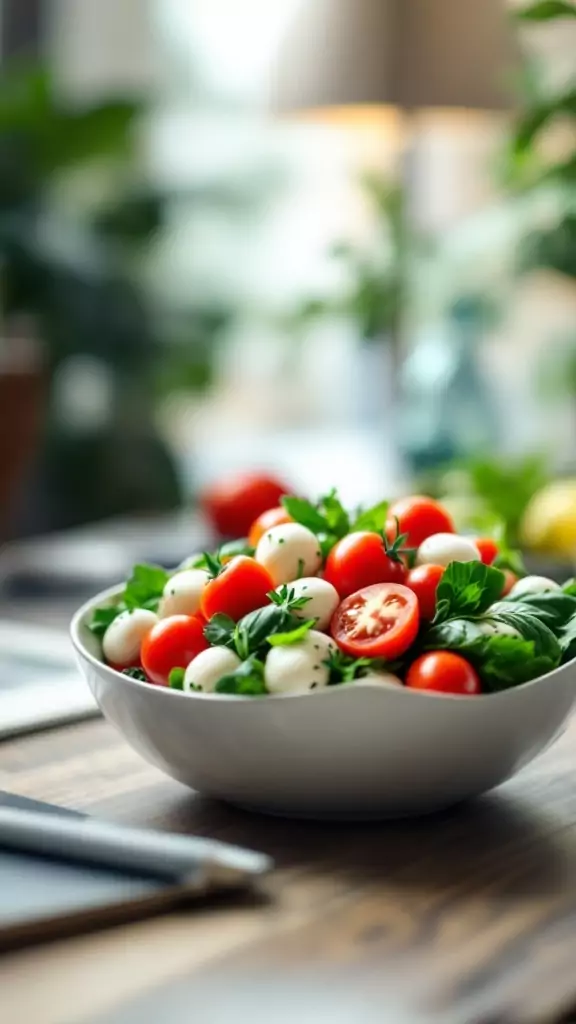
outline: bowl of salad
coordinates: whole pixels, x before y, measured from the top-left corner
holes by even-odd
[[[246,538],[223,545],[218,551],[194,554],[174,570],[139,564],[126,582],[92,599],[76,613],[70,629],[82,670],[104,714],[143,757],[174,778],[207,795],[271,813],[312,817],[361,818],[426,813],[483,793],[505,781],[547,747],[562,731],[576,698],[576,585],[524,574],[518,554],[504,550],[490,537],[459,536],[445,507],[430,498],[415,495],[350,514],[333,491],[316,502],[289,495],[254,521]]]

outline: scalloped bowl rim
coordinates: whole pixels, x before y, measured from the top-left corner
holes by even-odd
[[[476,695],[472,701],[468,695],[448,694],[414,690],[394,684],[383,684],[361,679],[355,682],[354,689],[369,689],[373,692],[379,691],[388,697],[393,693],[400,695],[405,699],[443,701],[451,704],[456,703],[474,706],[487,700],[494,701],[507,695],[524,692],[562,673],[576,662],[576,657],[541,676],[501,691]],[[88,600],[74,613],[70,625],[71,640],[77,652],[98,671],[106,673],[130,687],[148,691],[153,684],[136,679],[112,668],[89,651],[82,640],[82,631],[87,628],[85,621],[89,613],[98,607],[104,606],[121,593],[125,583],[120,583],[100,592]],[[194,700],[225,704],[225,703],[260,704],[254,697],[234,694],[187,692],[160,686],[154,686],[156,692],[165,691],[167,700]],[[335,685],[307,692],[265,695],[265,702],[284,702],[288,700],[314,700],[331,698],[351,692],[351,687]]]

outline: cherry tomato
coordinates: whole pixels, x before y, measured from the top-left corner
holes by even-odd
[[[251,547],[255,548],[263,535],[270,529],[276,526],[292,522],[292,518],[282,506],[278,506],[269,509],[257,517],[251,526],[248,535],[248,542]]]
[[[246,536],[251,526],[258,516],[272,507],[278,506],[281,496],[289,492],[289,488],[278,479],[263,473],[244,473],[225,480],[207,489],[201,497],[201,505],[217,531],[224,536]]]
[[[480,554],[481,561],[487,565],[492,565],[499,552],[498,544],[491,537],[480,537],[474,539],[474,543]]]
[[[201,612],[207,620],[217,613],[223,613],[237,621],[245,615],[269,603],[268,592],[274,589],[274,582],[266,569],[253,559],[247,556],[237,556],[227,563],[220,574],[208,582],[203,591],[201,602]]]
[[[172,669],[176,667],[185,669],[194,657],[209,646],[203,634],[204,622],[197,616],[175,615],[158,621],[143,640],[141,650],[142,667],[150,681],[158,685],[166,686]]]
[[[503,588],[501,596],[504,597],[508,595],[515,584],[518,581],[519,577],[514,573],[510,570],[506,569],[507,570],[503,570],[505,579]]]
[[[424,654],[411,665],[406,678],[406,686],[413,689],[461,695],[475,695],[481,693],[481,685],[479,677],[474,668],[461,656],[450,651],[435,651]]]
[[[395,536],[396,530],[396,521],[398,519],[399,533],[407,535],[405,546],[410,547],[419,547],[424,540],[436,533],[455,533],[455,528],[452,518],[443,506],[431,498],[423,496],[413,496],[399,500],[390,506],[386,526],[386,532],[388,536]]]
[[[420,614],[423,619],[430,620],[434,618],[436,606],[436,593],[438,585],[445,571],[445,566],[430,564],[425,564],[410,570],[406,579],[406,586],[413,590],[418,599]]]
[[[378,583],[404,583],[406,572],[403,563],[388,555],[383,537],[379,534],[371,532],[357,532],[349,534],[336,543],[329,554],[324,571],[324,578],[334,586],[341,598],[346,597],[365,587]]]
[[[405,586],[392,583],[381,583],[366,587],[347,597],[336,610],[331,621],[330,631],[338,646],[347,653],[355,657],[379,657],[393,659],[404,653],[415,640],[419,625],[419,610],[416,595]]]

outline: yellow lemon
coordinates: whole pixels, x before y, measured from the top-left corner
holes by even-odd
[[[526,508],[521,527],[521,540],[527,547],[564,557],[576,557],[576,479],[567,479],[554,482],[536,493]]]

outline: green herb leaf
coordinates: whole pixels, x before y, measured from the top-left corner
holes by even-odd
[[[335,488],[330,492],[321,498],[318,504],[321,513],[324,517],[327,531],[335,535],[340,538],[346,535],[350,529],[350,520],[347,512],[338,497]]]
[[[450,618],[482,615],[501,594],[504,584],[504,576],[502,572],[477,561],[469,562],[453,562],[448,565],[437,588],[435,625]]]
[[[561,630],[559,639],[562,652],[562,662],[565,663],[576,657],[576,617],[572,617]]]
[[[383,533],[386,523],[389,506],[389,501],[383,501],[360,513],[350,527],[350,532],[368,531],[370,532]]]
[[[337,649],[332,649],[326,660],[330,673],[328,685],[337,685],[353,681],[358,678],[363,678],[372,672],[381,671],[392,671],[393,667],[383,659],[363,657],[356,659]]]
[[[216,683],[215,692],[223,694],[232,694],[244,696],[259,696],[267,693],[264,678],[264,664],[253,656],[244,661],[235,672],[223,677]]]
[[[576,578],[572,578],[564,583],[562,587],[563,592],[571,596],[576,596]]]
[[[236,624],[233,619],[226,615],[221,613],[216,613],[209,621],[203,630],[204,636],[210,645],[217,646],[233,647]]]
[[[212,578],[216,578],[221,573],[224,566],[218,554],[214,555],[206,551],[203,556],[204,560],[204,564],[203,566]]]
[[[521,20],[542,21],[566,17],[572,18],[576,17],[576,9],[573,4],[564,0],[537,0],[539,1],[525,8],[521,8],[515,13],[515,17]]]
[[[335,535],[331,533],[319,533],[317,535],[323,561],[324,563],[331,551],[338,541],[339,538]]]
[[[305,639],[309,632],[314,626],[316,621],[314,618],[301,623],[298,627],[288,631],[271,635],[267,638],[268,642],[271,646],[285,646],[300,642]]]
[[[122,674],[124,674],[131,678],[145,682],[149,682],[145,673],[140,667],[134,666],[122,670]]]
[[[307,500],[293,496],[285,496],[281,498],[281,503],[285,509],[294,521],[306,527],[315,533],[322,532],[328,532],[329,530],[326,520],[312,503]]]
[[[477,668],[485,688],[495,691],[522,683],[551,671],[560,663],[561,653],[560,644],[550,629],[529,610],[524,609],[517,615],[513,609],[500,608],[503,602],[490,608],[489,615],[473,620],[461,618],[452,619],[433,626],[423,635],[422,650],[434,650],[445,649],[459,652]],[[505,625],[517,629],[519,636],[484,632],[483,627],[486,623]]]
[[[300,610],[311,600],[311,597],[303,596],[296,598],[294,588],[288,584],[284,584],[276,590],[269,592],[267,595],[271,602],[280,607],[283,607],[291,611]]]
[[[117,604],[95,609],[88,624],[88,629],[94,634],[99,637],[103,637],[108,627],[126,608],[123,602]]]
[[[576,616],[576,597],[561,591],[556,590],[549,592],[511,596],[504,599],[504,605],[516,606],[520,604],[533,610],[540,620],[546,623],[553,632],[558,636],[571,619]]]
[[[181,667],[174,667],[169,674],[168,684],[171,689],[183,690],[184,686],[185,669]]]
[[[223,562],[224,558],[229,559],[236,556],[241,555],[253,557],[255,553],[255,548],[250,545],[245,537],[242,539],[230,541],[222,545],[218,550],[217,556],[220,562]]]
[[[125,588],[122,599],[128,609],[141,608],[157,609],[162,594],[171,574],[159,566],[144,564],[138,564],[134,568]]]

